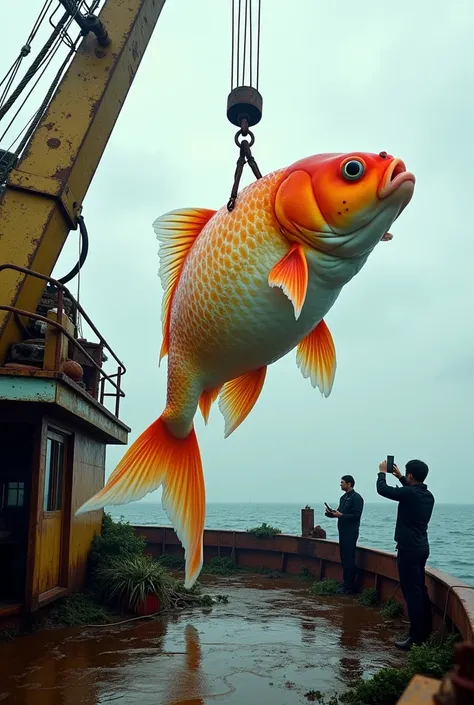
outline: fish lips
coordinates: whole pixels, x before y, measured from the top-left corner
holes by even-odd
[[[396,193],[402,202],[403,206],[402,211],[408,205],[413,195],[416,180],[414,174],[408,172],[404,163],[401,159],[394,159],[389,165],[380,184],[377,195],[380,200],[384,200]]]

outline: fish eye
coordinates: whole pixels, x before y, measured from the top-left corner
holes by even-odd
[[[364,171],[364,166],[362,162],[356,159],[351,159],[343,165],[342,169],[342,173],[343,177],[347,180],[354,180],[358,179],[363,175]]]

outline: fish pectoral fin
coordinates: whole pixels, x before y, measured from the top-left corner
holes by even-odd
[[[265,379],[267,367],[265,366],[254,370],[228,382],[223,386],[221,395],[219,401],[219,408],[225,419],[225,430],[224,437],[227,438],[243,421],[250,412],[255,404],[262,390]]]
[[[318,387],[322,394],[327,398],[330,394],[333,386],[336,369],[336,355],[334,342],[331,334],[324,320],[321,320],[319,324],[298,344],[297,351],[296,362],[302,373],[304,378],[310,378],[313,388]]]
[[[222,387],[217,388],[203,391],[199,399],[199,407],[203,417],[205,424],[207,425],[210,412],[212,405],[219,395]]]
[[[153,227],[160,244],[159,252],[160,262],[159,274],[164,292],[162,304],[162,328],[163,340],[160,353],[160,361],[167,354],[169,346],[169,324],[172,298],[185,261],[197,237],[216,211],[207,209],[194,208],[173,210],[161,216],[154,221]]]
[[[176,438],[168,429],[163,415],[150,425],[135,441],[127,451],[103,489],[86,502],[76,511],[76,515],[100,509],[109,505],[120,505],[141,499],[151,491],[163,486],[162,504],[185,551],[185,586],[190,589],[200,573],[203,561],[203,535],[205,516],[205,488],[200,453],[194,429],[189,434],[186,438]]]
[[[280,287],[288,298],[293,304],[296,321],[299,317],[306,297],[308,282],[308,267],[306,257],[302,246],[294,242],[287,254],[275,264],[268,276],[268,284],[272,287]]]

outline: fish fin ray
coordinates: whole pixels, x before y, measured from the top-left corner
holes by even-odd
[[[199,399],[199,407],[206,425],[207,425],[210,412],[212,405],[219,395],[221,387],[217,388],[203,391]]]
[[[199,448],[194,429],[183,439],[174,437],[167,428],[162,416],[150,425],[129,448],[104,487],[76,511],[76,515],[95,510],[111,505],[124,504],[141,499],[147,494],[163,485],[162,504],[184,549],[186,566],[185,585],[189,588],[194,584],[201,570],[203,559],[203,535],[205,515],[205,488]]]
[[[304,378],[310,378],[313,388],[318,387],[322,394],[326,397],[330,395],[333,386],[336,369],[336,354],[334,342],[328,327],[323,319],[298,345],[297,350],[296,362],[302,373]]]
[[[275,264],[268,276],[268,284],[272,287],[280,287],[288,298],[292,302],[294,309],[295,319],[298,319],[305,301],[308,284],[308,267],[305,254],[301,245],[294,243],[287,254]]]
[[[265,380],[267,367],[265,366],[254,370],[228,382],[223,386],[221,395],[219,401],[219,408],[225,419],[225,430],[224,437],[227,438],[243,421],[250,412],[255,404],[261,392]]]
[[[169,351],[169,324],[172,298],[186,258],[197,237],[216,211],[208,209],[196,208],[174,210],[164,214],[154,221],[153,227],[160,244],[159,252],[160,262],[159,274],[164,292],[161,315],[163,340],[160,352],[160,361]]]

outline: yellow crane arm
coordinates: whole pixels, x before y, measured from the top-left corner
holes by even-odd
[[[111,40],[107,47],[100,46],[92,32],[84,38],[40,123],[17,166],[10,174],[0,207],[0,263],[16,264],[50,276],[70,230],[77,227],[76,218],[136,73],[164,4],[165,0],[107,0],[99,16]],[[35,312],[45,282],[12,270],[0,272],[0,303]],[[11,313],[0,310],[0,367],[4,362],[10,344],[21,339],[21,334]]]

